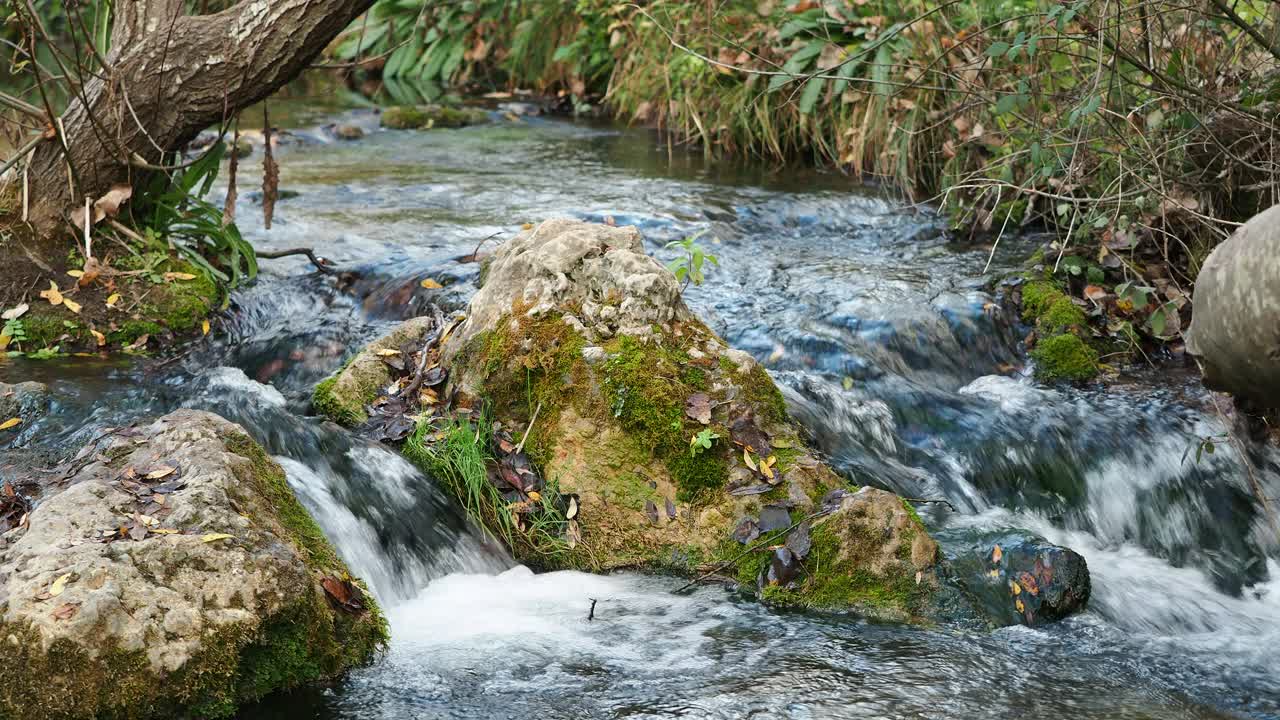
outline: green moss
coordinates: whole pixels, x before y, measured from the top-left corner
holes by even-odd
[[[350,427],[360,424],[365,417],[363,406],[344,402],[333,392],[334,386],[342,369],[317,384],[313,392],[312,401],[314,409],[319,413],[342,425]]]
[[[66,317],[39,309],[33,309],[21,318],[22,325],[27,339],[23,343],[24,348],[33,350],[58,345],[66,340],[75,341],[83,334],[83,328],[69,328],[66,324]]]
[[[489,117],[484,111],[470,108],[456,108],[444,106],[431,105],[427,106],[393,106],[382,111],[381,124],[385,127],[400,129],[426,129],[438,127],[456,128],[485,122]]]
[[[1053,301],[1038,319],[1038,327],[1047,332],[1058,332],[1083,327],[1086,322],[1086,317],[1082,309],[1077,306],[1071,299],[1063,295]]]
[[[758,363],[752,363],[752,367],[745,375],[739,372],[739,365],[721,355],[720,362],[722,368],[733,373],[743,392],[744,397],[760,411],[762,418],[775,423],[786,423],[788,418],[785,399],[780,390],[765,368]]]
[[[1030,354],[1036,365],[1036,376],[1045,381],[1063,380],[1081,382],[1089,380],[1096,376],[1099,370],[1097,353],[1078,336],[1067,333],[1040,339]]]
[[[909,563],[914,532],[901,535],[898,556],[901,566],[880,574],[870,571],[870,559],[878,553],[884,542],[882,533],[856,524],[838,515],[826,521],[815,524],[811,532],[812,547],[804,564],[806,573],[798,588],[767,587],[763,599],[771,604],[819,610],[851,610],[877,618],[907,621],[917,617],[928,602],[931,587],[917,581]],[[915,532],[927,532],[917,519]]]
[[[107,334],[108,342],[124,345],[131,344],[144,335],[158,336],[165,331],[164,327],[155,322],[147,320],[130,320],[121,324],[118,329]]]
[[[633,434],[643,446],[653,448],[654,456],[662,460],[676,485],[678,499],[688,502],[699,502],[727,484],[727,430],[712,425],[710,429],[721,437],[709,448],[693,456],[689,449],[689,436],[705,427],[686,420],[683,407],[688,397],[700,388],[685,382],[688,355],[657,341],[645,343],[631,336],[620,336],[605,347],[612,357],[604,363],[604,387],[610,412],[628,432]],[[700,379],[705,383],[705,373]]]
[[[1039,319],[1057,300],[1067,297],[1056,285],[1048,281],[1038,280],[1031,280],[1024,285],[1021,295],[1022,299],[1023,319],[1029,322],[1033,322]]]

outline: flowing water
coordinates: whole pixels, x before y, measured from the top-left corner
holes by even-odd
[[[1192,375],[1143,372],[1108,390],[1041,387],[1028,378],[1018,344],[1023,331],[985,288],[1029,251],[1026,240],[1005,240],[986,274],[987,250],[950,243],[933,214],[831,175],[715,164],[665,147],[649,132],[534,118],[460,130],[379,131],[370,112],[325,110],[372,131],[359,142],[334,142],[323,129],[300,129],[282,146],[282,188],[298,193],[279,202],[272,231],[262,230],[253,197],[240,199],[240,227],[262,249],[309,246],[357,274],[337,279],[313,274],[301,258],[267,261],[257,284],[236,293],[216,332],[177,361],[10,361],[0,365],[0,381],[47,381],[57,400],[50,416],[21,430],[11,445],[74,449],[98,429],[181,407],[207,408],[242,424],[280,460],[294,488],[357,574],[367,578],[390,616],[393,640],[387,657],[328,688],[309,688],[245,709],[245,718],[984,718],[1280,718],[1280,551],[1251,489],[1249,473],[1273,495],[1280,495],[1280,455],[1261,446],[1218,444],[1213,454],[1186,453],[1201,438],[1223,435],[1225,425]],[[912,497],[946,498],[957,511],[930,504],[926,517],[946,548],[985,531],[1022,527],[1077,550],[1087,557],[1095,586],[1090,610],[1054,626],[979,632],[872,624],[844,616],[774,612],[722,587],[674,596],[677,580],[627,574],[600,577],[566,572],[534,576],[475,533],[433,483],[393,452],[307,415],[310,388],[366,341],[433,302],[460,308],[473,291],[478,265],[462,261],[485,237],[556,215],[639,225],[655,255],[670,259],[664,243],[701,230],[721,264],[688,300],[732,345],[755,354],[783,385],[792,411],[842,472]],[[445,284],[441,291],[420,288],[425,276]]]

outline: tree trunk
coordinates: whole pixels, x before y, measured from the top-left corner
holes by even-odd
[[[108,69],[88,78],[62,115],[66,152],[58,138],[41,143],[30,158],[31,222],[43,236],[67,230],[70,213],[88,199],[95,200],[116,184],[138,184],[149,174],[144,165],[172,164],[172,152],[185,146],[202,130],[263,99],[302,72],[337,34],[372,4],[374,0],[243,0],[221,13],[199,16],[183,15],[184,0],[118,0]]]

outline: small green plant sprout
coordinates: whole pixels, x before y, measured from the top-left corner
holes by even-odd
[[[1213,455],[1215,452],[1215,447],[1217,443],[1224,442],[1229,439],[1229,435],[1223,434],[1224,435],[1199,437],[1194,440],[1183,453],[1182,462],[1184,465],[1188,456],[1193,448],[1195,449],[1195,463],[1200,464],[1203,454]]]
[[[691,437],[690,446],[690,450],[691,456],[696,456],[703,451],[711,448],[714,441],[721,437],[709,429],[703,429]]]
[[[696,285],[700,285],[706,280],[703,271],[704,263],[709,262],[714,266],[719,267],[718,259],[715,255],[708,253],[702,245],[695,241],[707,232],[703,230],[682,240],[668,243],[665,248],[680,248],[685,254],[670,262],[667,266],[675,275],[678,281],[683,283],[682,289],[687,288],[690,282]]]

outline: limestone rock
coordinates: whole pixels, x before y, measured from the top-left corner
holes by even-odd
[[[61,492],[47,496],[31,514],[28,528],[12,530],[0,553],[0,642],[5,660],[0,665],[0,717],[49,718],[220,716],[268,692],[334,676],[371,658],[385,640],[385,624],[371,597],[362,599],[367,609],[348,613],[327,600],[322,579],[347,577],[346,568],[286,484],[283,472],[241,428],[209,413],[181,409],[142,427],[117,432],[98,460],[81,469]],[[132,535],[103,541],[102,533],[137,526]],[[152,495],[137,488],[167,485]],[[165,476],[149,480],[144,475],[158,470]]]
[[[344,367],[316,386],[312,400],[316,410],[341,424],[349,426],[359,425],[368,419],[366,408],[377,396],[379,390],[387,385],[392,379],[389,369],[377,354],[379,350],[399,350],[403,345],[421,342],[433,321],[428,317],[420,317],[405,321],[387,334],[371,343],[355,356]]]
[[[1280,408],[1280,204],[1253,217],[1213,250],[1205,262],[1196,280],[1193,318],[1187,334],[1189,352],[1200,358],[1207,386],[1234,394],[1261,410]]]

